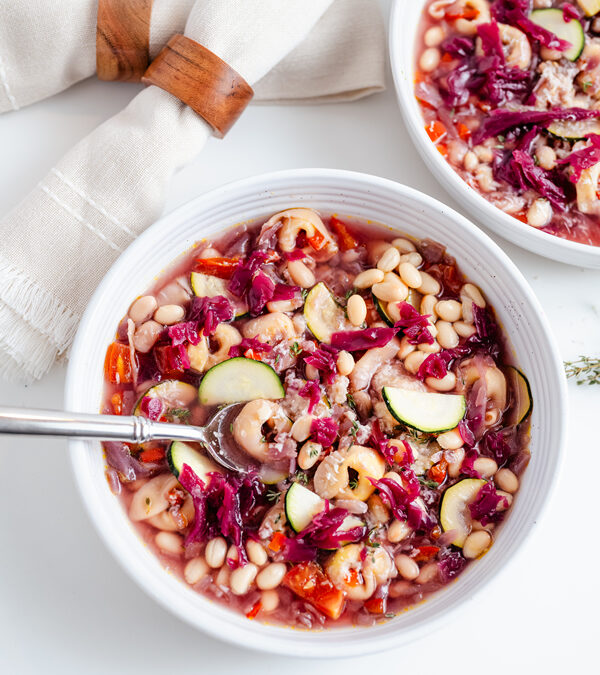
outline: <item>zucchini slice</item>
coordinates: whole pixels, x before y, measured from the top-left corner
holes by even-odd
[[[224,361],[210,368],[203,377],[198,390],[199,402],[204,405],[216,405],[247,401],[258,399],[281,399],[286,395],[279,377],[272,367],[262,362],[242,357],[236,357]]]
[[[465,415],[466,409],[465,397],[460,395],[424,392],[384,386],[382,392],[384,401],[394,418],[408,426],[427,433],[440,433],[455,428]]]
[[[277,484],[283,480],[288,477],[289,473],[261,463],[258,473],[259,479],[262,483],[269,485]]]
[[[555,35],[560,39],[570,43],[571,47],[560,54],[571,61],[576,61],[582,53],[585,43],[585,34],[581,22],[574,18],[569,21],[565,21],[563,14],[563,10],[558,8],[545,8],[532,11],[529,18],[534,23],[549,31]]]
[[[323,282],[318,282],[306,296],[304,307],[304,315],[308,328],[320,342],[329,343],[334,332],[354,330],[354,326],[347,320],[344,308],[339,305],[331,292]]]
[[[445,532],[453,530],[457,531],[457,536],[451,543],[456,546],[462,547],[471,530],[471,516],[467,505],[474,500],[482,486],[487,482],[482,479],[465,479],[460,481],[446,490],[443,495],[440,508],[440,524]]]
[[[173,441],[169,447],[166,455],[168,464],[173,474],[178,478],[184,464],[187,464],[202,481],[206,484],[209,479],[208,474],[212,472],[217,472],[222,473],[222,470],[210,459],[200,451],[196,449],[190,444],[180,441]]]
[[[139,399],[133,411],[133,415],[141,415],[141,402],[144,397],[160,398],[166,409],[185,408],[194,401],[197,395],[197,390],[193,385],[177,380],[166,380],[149,388]]]
[[[388,314],[385,305],[388,304],[383,302],[372,293],[372,297],[374,305],[376,309],[380,316],[387,325],[393,327],[394,323]]]
[[[315,515],[321,512],[325,506],[325,501],[315,493],[298,483],[293,483],[287,491],[285,498],[285,510],[287,521],[295,532],[299,532],[306,528],[310,523]]]
[[[600,120],[596,119],[587,119],[589,120],[571,121],[555,121],[548,125],[547,129],[550,134],[559,138],[570,141],[583,140],[587,138],[590,134],[600,134]]]
[[[198,272],[192,272],[190,276],[190,285],[195,296],[200,297],[207,297],[224,296],[230,301],[234,308],[234,319],[242,318],[248,315],[248,308],[247,304],[232,294],[227,288],[226,281],[218,277],[213,276]]]
[[[515,398],[509,419],[509,424],[513,425],[517,425],[524,421],[532,411],[533,405],[531,390],[528,380],[522,372],[513,366],[508,366],[507,377],[511,386],[511,390]]]

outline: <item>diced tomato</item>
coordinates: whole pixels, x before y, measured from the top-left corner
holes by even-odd
[[[115,392],[111,397],[111,405],[113,410],[113,414],[118,415],[123,415],[123,396],[122,392]]]
[[[239,258],[237,257],[231,258],[217,257],[215,258],[200,258],[195,261],[194,266],[194,271],[217,277],[224,279],[230,279],[232,276],[239,263]]]
[[[447,158],[448,154],[448,150],[446,145],[441,143],[437,143],[435,147],[436,147],[439,153],[445,158]]]
[[[268,548],[274,552],[280,551],[284,544],[286,539],[285,535],[281,532],[275,532],[272,537],[269,543]]]
[[[443,457],[441,460],[432,466],[429,470],[428,474],[429,478],[439,484],[443,483],[446,478],[447,473],[448,463]]]
[[[105,377],[108,382],[115,384],[120,384],[131,383],[133,380],[133,369],[131,359],[131,354],[129,346],[118,342],[113,342],[109,347],[106,354],[104,369],[105,373]]]
[[[180,349],[169,344],[158,344],[154,349],[155,360],[160,371],[166,378],[178,378],[184,373],[189,364],[184,362],[184,358]]]
[[[376,597],[370,597],[364,604],[366,609],[372,614],[384,614],[386,610],[386,598]]]
[[[357,569],[351,567],[347,572],[344,577],[344,582],[348,585],[354,587],[361,585],[361,578]]]
[[[335,216],[332,216],[330,220],[330,227],[336,234],[338,246],[342,252],[349,250],[354,249],[359,245],[359,241],[353,236],[346,225]]]
[[[432,142],[436,142],[447,134],[447,130],[444,124],[438,120],[434,120],[425,126],[425,129],[428,135]]]
[[[444,63],[448,63],[453,61],[454,59],[454,57],[448,52],[444,52],[444,53],[441,58],[441,61]]]
[[[459,135],[459,137],[463,140],[468,140],[471,136],[471,130],[464,123],[460,122],[457,125],[457,131]]]
[[[335,587],[319,565],[313,562],[297,564],[289,570],[285,576],[282,583],[300,597],[314,606],[329,617],[335,620],[340,617],[344,608],[345,600],[344,593]]]
[[[165,457],[165,452],[164,448],[157,447],[144,450],[140,453],[138,457],[142,462],[147,463],[155,462],[159,461]]]
[[[527,223],[527,217],[526,212],[521,212],[513,214],[513,217],[519,220],[524,223]]]
[[[325,235],[321,232],[315,228],[315,233],[308,240],[309,245],[316,251],[321,250],[326,244],[326,239]]]
[[[258,600],[251,609],[245,616],[249,619],[254,619],[257,615],[260,610],[262,605],[260,600]]]
[[[477,9],[467,6],[457,9],[452,6],[445,12],[445,19],[449,21],[455,21],[459,19],[465,19],[469,21],[475,19],[479,16],[479,12]]]
[[[416,562],[427,561],[432,559],[436,556],[440,549],[439,547],[435,546],[428,545],[417,548],[418,554],[413,558]]]
[[[257,351],[252,349],[249,349],[244,352],[244,357],[247,358],[254,360],[261,361],[260,355]]]

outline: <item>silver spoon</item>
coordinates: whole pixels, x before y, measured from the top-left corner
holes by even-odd
[[[175,440],[201,443],[215,461],[229,470],[245,473],[258,466],[233,440],[230,429],[231,424],[245,403],[235,403],[218,410],[208,424],[203,427],[154,421],[138,416],[120,416],[18,408],[0,407],[0,434],[46,436],[86,439],[115,440],[137,443],[142,443],[157,440]]]

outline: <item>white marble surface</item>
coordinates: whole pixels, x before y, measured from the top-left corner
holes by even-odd
[[[399,650],[358,659],[311,663],[247,652],[209,639],[164,611],[133,584],[104,548],[82,508],[71,473],[64,441],[0,440],[0,672],[8,674],[51,673],[200,673],[215,669],[222,673],[303,673],[307,667],[334,675],[348,670],[421,673],[440,668],[465,675],[536,671],[551,673],[597,668],[600,539],[597,534],[597,487],[600,461],[595,421],[600,411],[600,388],[570,385],[569,441],[557,491],[547,511],[519,555],[456,620],[434,634]],[[296,167],[338,167],[377,174],[403,182],[456,206],[429,175],[402,126],[392,88],[385,93],[353,104],[318,107],[252,107],[224,141],[212,141],[200,159],[176,176],[166,206],[169,210],[212,187],[259,172]],[[123,107],[133,94],[134,86],[88,81],[53,99],[0,119],[0,213],[6,213],[45,173],[55,159],[100,122]],[[600,355],[600,273],[557,264],[500,242],[520,267],[544,306],[565,360],[583,353]],[[42,381],[25,387],[0,383],[0,404],[46,407],[62,405],[64,366],[58,366]]]

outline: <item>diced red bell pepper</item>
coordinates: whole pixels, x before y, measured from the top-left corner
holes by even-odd
[[[164,448],[158,447],[146,449],[139,453],[138,457],[142,462],[147,463],[156,462],[162,460],[165,456],[165,452]]]
[[[336,620],[341,616],[345,603],[344,593],[335,587],[319,565],[313,562],[297,564],[289,570],[285,576],[282,583],[300,597],[311,604],[332,619]]]
[[[224,279],[230,279],[232,276],[239,263],[239,257],[230,258],[218,257],[216,258],[200,258],[195,261],[194,266],[194,271],[217,277]]]
[[[447,473],[448,463],[443,457],[442,459],[431,467],[428,472],[428,477],[439,484],[443,483],[446,478]]]
[[[455,21],[459,19],[463,19],[470,20],[476,19],[479,15],[479,11],[473,7],[465,6],[459,9],[450,6],[448,10],[445,13],[445,19],[449,21]]]
[[[180,348],[165,343],[157,345],[154,349],[154,353],[157,365],[161,373],[168,378],[177,378],[181,376],[189,366],[189,360],[187,364]]]
[[[435,145],[435,146],[440,154],[445,158],[449,157],[448,156],[448,149],[446,145],[442,143],[439,143]]]
[[[412,558],[417,562],[428,561],[433,559],[441,549],[437,546],[428,545],[417,548],[417,555]]]
[[[321,250],[326,244],[326,236],[318,230],[316,228],[314,234],[308,240],[309,245],[316,251]]]
[[[104,369],[105,375],[105,379],[109,382],[115,384],[120,384],[131,383],[133,380],[133,371],[130,347],[125,344],[117,342],[113,342],[108,348],[105,359]]]
[[[457,131],[459,135],[459,137],[463,140],[468,140],[471,136],[471,130],[463,123],[461,122],[457,124]]]
[[[365,601],[364,605],[367,610],[372,614],[376,614],[381,615],[385,613],[386,609],[386,598],[378,597],[372,597]]]
[[[286,539],[285,535],[281,532],[275,532],[272,537],[270,542],[268,548],[274,552],[280,551],[284,544]]]
[[[255,350],[253,349],[249,349],[244,352],[244,357],[247,358],[258,361],[262,361],[261,360],[259,353]]]
[[[257,601],[246,615],[247,619],[253,619],[256,617],[262,606],[260,599],[259,601]]]
[[[359,245],[359,241],[351,233],[346,225],[335,216],[332,216],[330,220],[330,227],[335,232],[339,248],[342,252],[354,249]]]
[[[117,392],[112,395],[110,400],[113,411],[113,414],[118,415],[123,415],[123,396],[122,392]]]
[[[444,52],[444,54],[442,56],[441,61],[444,63],[449,63],[453,61],[454,59],[454,57],[448,52]]]
[[[438,120],[433,120],[425,126],[425,130],[432,142],[436,142],[447,134],[447,130],[444,124]]]

